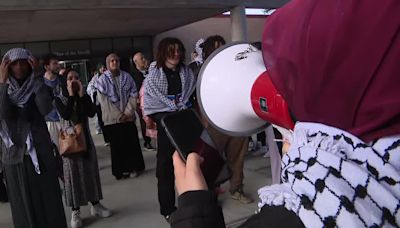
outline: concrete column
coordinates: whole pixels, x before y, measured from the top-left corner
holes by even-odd
[[[231,28],[232,42],[237,41],[247,41],[247,24],[246,17],[245,8],[242,4],[242,6],[238,6],[232,9],[230,13],[231,23]]]

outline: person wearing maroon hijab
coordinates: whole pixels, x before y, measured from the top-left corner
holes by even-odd
[[[292,135],[286,135],[285,153],[282,159],[282,184],[263,187],[258,192],[260,197],[259,212],[246,221],[241,227],[400,227],[400,91],[398,87],[400,83],[400,2],[396,0],[381,1],[377,4],[370,1],[311,0],[307,1],[292,0],[268,18],[265,26],[262,45],[263,56],[266,67],[271,79],[277,90],[287,102],[290,112],[296,121]],[[171,217],[172,228],[189,227],[225,227],[222,211],[211,192],[207,191],[200,168],[201,158],[195,153],[190,154],[185,165],[175,152],[174,160],[176,187],[180,195],[178,209]]]

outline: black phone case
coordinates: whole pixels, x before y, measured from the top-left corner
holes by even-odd
[[[165,116],[161,119],[161,123],[169,139],[172,144],[176,149],[182,158],[186,163],[187,155],[193,151],[185,151],[185,148],[182,148],[180,144],[176,142],[175,138],[176,136],[169,129],[168,125],[165,120],[169,118],[169,116],[184,115],[185,115],[185,112],[191,112],[190,115],[195,115],[201,127],[201,129],[190,129],[193,130],[198,130],[202,131],[206,129],[204,127],[202,124],[198,115],[194,110],[188,109],[189,110],[185,110],[177,112],[172,113]],[[212,181],[208,181],[206,176],[205,176],[207,183],[209,187],[213,187],[218,185],[230,179],[231,175],[231,171],[226,163],[226,160],[224,156],[223,156],[218,152],[221,158],[224,162],[224,164],[219,173],[217,177],[212,179],[216,179]],[[199,136],[201,133],[200,131]]]

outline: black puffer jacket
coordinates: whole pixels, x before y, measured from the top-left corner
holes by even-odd
[[[218,205],[216,196],[211,191],[190,191],[181,195],[178,200],[178,210],[172,214],[171,221],[171,228],[225,228],[225,223],[221,207]],[[301,221],[294,213],[287,210],[282,206],[276,207],[264,206],[260,212],[260,213],[254,215],[248,219],[245,223],[239,227],[244,228],[286,227],[296,228],[304,227]]]

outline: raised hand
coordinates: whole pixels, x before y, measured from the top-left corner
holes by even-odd
[[[9,75],[9,67],[11,63],[12,62],[8,59],[3,59],[3,60],[0,65],[0,83],[6,83],[8,79]]]
[[[40,73],[39,70],[39,64],[38,60],[34,57],[30,57],[28,60],[28,62],[32,69],[32,71],[34,74],[34,76],[40,76],[39,73]]]
[[[73,81],[71,80],[67,80],[67,88],[69,96],[74,96],[73,83]]]
[[[126,114],[122,113],[119,119],[120,122],[126,122],[130,119]]]

